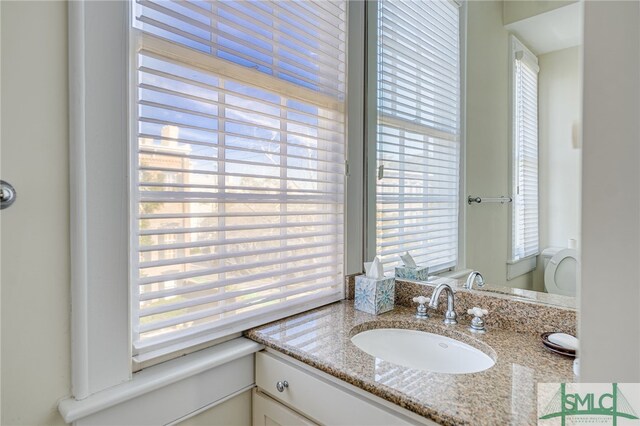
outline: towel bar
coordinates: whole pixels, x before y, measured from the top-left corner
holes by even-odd
[[[512,202],[512,198],[507,196],[489,197],[472,196],[470,195],[467,200],[469,205],[476,203],[480,204],[483,203],[499,203],[503,204]]]

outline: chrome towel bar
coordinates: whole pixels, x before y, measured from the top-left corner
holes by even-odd
[[[0,209],[4,209],[9,207],[15,202],[17,195],[15,188],[9,183],[2,180],[0,180]]]
[[[469,205],[476,203],[480,204],[481,203],[499,203],[503,204],[512,202],[512,198],[508,196],[488,197],[473,196],[469,195],[467,200]]]

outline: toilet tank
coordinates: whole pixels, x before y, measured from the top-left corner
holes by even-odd
[[[564,249],[565,248],[559,247],[550,247],[545,249],[541,252],[541,256],[543,261],[543,266],[545,269],[550,259],[556,254],[560,251]]]

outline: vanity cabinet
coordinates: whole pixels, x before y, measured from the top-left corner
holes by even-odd
[[[276,401],[257,389],[254,389],[252,397],[253,413],[253,426],[288,426],[292,425],[309,426],[315,426],[315,423],[284,405]]]
[[[419,424],[432,425],[437,424],[411,412],[285,355],[275,351],[263,351],[256,354],[256,382],[257,388],[254,392],[253,407],[253,426],[280,425],[312,425],[316,424],[337,425],[379,425],[383,426]]]

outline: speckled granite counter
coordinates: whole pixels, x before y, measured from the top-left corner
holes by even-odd
[[[543,348],[538,334],[520,333],[509,330],[491,329],[486,335],[474,335],[467,331],[467,322],[452,326],[442,325],[440,314],[424,321],[415,319],[411,308],[399,307],[390,312],[376,316],[357,311],[352,307],[352,301],[346,300],[250,330],[246,336],[356,386],[441,424],[460,425],[513,425],[536,424],[536,382],[573,382],[572,359],[551,353]],[[362,351],[351,342],[350,337],[359,332],[374,328],[407,328],[433,332],[465,342],[485,352],[497,362],[492,368],[479,373],[455,375],[430,372],[403,367],[376,358]]]
[[[430,298],[436,285],[443,283],[449,284],[454,290],[456,294],[456,310],[459,322],[470,322],[471,318],[466,313],[468,309],[476,306],[484,308],[489,310],[489,316],[485,318],[487,326],[493,329],[510,330],[518,332],[539,334],[543,332],[555,332],[559,331],[576,335],[576,319],[575,298],[525,291],[529,293],[524,297],[515,289],[511,289],[511,293],[506,292],[495,292],[494,288],[469,290],[463,287],[464,281],[447,278],[437,278],[428,282],[396,280],[395,306],[415,307],[412,297],[420,295]],[[355,277],[351,276],[346,279],[346,299],[353,299],[355,283]],[[438,312],[444,314],[446,307],[443,299],[439,305]]]

